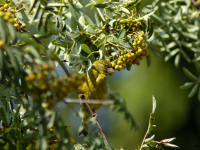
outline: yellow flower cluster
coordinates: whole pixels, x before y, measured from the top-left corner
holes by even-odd
[[[148,50],[146,48],[146,44],[142,42],[144,41],[146,36],[145,36],[144,32],[140,32],[142,33],[136,37],[138,38],[135,38],[133,43],[132,44],[132,50],[127,49],[123,50],[119,53],[119,55],[116,60],[112,61],[111,64],[112,68],[119,71],[123,69],[125,69],[130,70],[132,65],[133,64],[140,65],[140,61],[146,56],[149,54]]]
[[[51,73],[50,71],[54,69],[54,66],[52,65],[44,64],[40,69],[39,73],[38,74],[32,73],[26,76],[25,79],[29,84],[29,87],[37,91],[41,96],[41,94],[45,95],[46,93],[46,103],[41,104],[46,108],[50,109],[54,108],[55,104],[55,101],[63,101],[64,98],[68,96],[68,94],[72,92],[74,90],[78,89],[79,86],[84,82],[85,78],[84,76],[76,74],[73,74],[71,78],[63,77],[57,78],[55,81],[51,80]],[[51,94],[47,94],[48,92],[52,93]]]
[[[9,4],[6,4],[2,7],[0,7],[0,17],[3,17],[4,21],[7,22],[11,23],[15,27],[16,31],[20,31],[19,30],[20,27],[25,28],[26,28],[26,24],[25,23],[21,23],[18,19],[19,18],[14,18],[14,14],[16,13],[15,9],[12,9],[8,10],[9,8]]]

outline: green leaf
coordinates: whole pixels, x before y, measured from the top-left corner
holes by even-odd
[[[200,63],[195,61],[195,63],[194,61],[195,67],[200,76]]]
[[[68,46],[73,44],[72,41],[69,40],[65,41],[61,40],[60,38],[56,38],[56,39],[51,41],[51,43],[57,46],[67,47],[65,48],[69,47]]]
[[[4,21],[2,17],[0,17],[0,32],[1,38],[6,44],[7,38],[7,34],[5,28],[6,30],[6,27]]]
[[[183,69],[183,70],[187,77],[190,79],[198,82],[199,81],[197,77],[191,73],[188,69],[184,68]]]
[[[14,120],[12,124],[13,127],[18,127],[20,122],[20,116],[19,111],[21,107],[21,105],[19,105],[16,110],[14,117]]]
[[[104,8],[108,6],[108,4],[96,4],[95,7],[100,8]]]
[[[174,137],[172,138],[164,139],[160,142],[165,143],[169,143],[175,141],[177,139]]]
[[[181,50],[178,48],[174,50],[173,50],[166,56],[164,60],[167,61],[179,52]]]
[[[191,61],[189,57],[184,50],[180,49],[180,52],[187,62],[190,63]]]
[[[121,9],[122,11],[123,12],[127,14],[130,14],[129,10],[125,8],[122,7]]]
[[[118,39],[122,39],[125,35],[126,31],[124,28],[120,33],[118,37]]]
[[[9,125],[7,116],[4,108],[2,107],[0,107],[0,113],[3,126],[6,127]]]
[[[179,148],[179,146],[169,143],[165,143],[165,146],[168,147],[175,148]]]
[[[196,34],[195,36],[195,33],[182,32],[183,35],[187,38],[194,39],[192,40],[197,40],[198,38]]]
[[[154,14],[152,14],[151,17],[155,22],[156,23],[160,24],[161,25],[165,25],[165,21],[156,15]]]
[[[175,58],[174,63],[176,67],[177,68],[178,68],[180,63],[181,57],[180,53],[179,55],[178,53]]]
[[[148,19],[147,24],[147,31],[148,39],[152,36],[153,32],[153,26],[150,20],[151,19]]]
[[[37,50],[32,46],[27,47],[29,48],[29,52],[36,58],[42,59],[41,58],[41,57]]]
[[[152,113],[155,113],[156,105],[156,100],[154,96],[152,98],[152,104],[153,102],[152,109]]]
[[[39,17],[38,25],[37,26],[37,30],[39,31],[41,27],[42,23],[42,19],[44,12],[44,11],[45,10],[41,9]]]
[[[193,87],[188,96],[188,98],[189,98],[193,97],[196,93],[198,89],[199,85],[197,82]]]
[[[80,24],[84,27],[85,27],[85,19],[83,15],[81,16],[80,16],[79,20],[78,20]]]
[[[158,36],[158,37],[161,41],[164,47],[166,52],[170,52],[170,51],[165,41],[159,33]],[[168,43],[168,45],[169,45],[169,44]]]
[[[14,50],[8,47],[5,48],[7,53],[9,57],[11,62],[12,62],[13,67],[16,73],[18,73],[19,70],[17,61],[16,60],[12,51],[14,51]]]
[[[18,41],[17,40],[16,32],[12,24],[9,23],[7,24],[9,32],[11,36],[12,44],[14,44]]]
[[[85,21],[86,22],[89,24],[94,24],[92,20],[86,15],[84,15]]]
[[[132,49],[132,48],[128,41],[120,39],[119,42],[123,47],[130,49]]]
[[[147,57],[146,55],[146,59],[147,65],[149,68],[151,64],[151,58],[149,54]]]
[[[200,89],[199,87],[198,95],[198,99],[200,102]]]
[[[180,87],[180,89],[185,90],[186,90],[192,87],[195,83],[196,82],[188,82],[184,84]]]
[[[4,59],[4,54],[2,49],[0,47],[0,70],[4,70],[3,69],[4,64],[3,66]]]
[[[100,21],[98,13],[95,11],[95,20],[98,27],[100,25]]]
[[[149,138],[145,139],[144,143],[145,142],[146,143],[152,141],[155,137],[155,135],[153,135]]]
[[[81,48],[87,53],[90,54],[91,52],[90,48],[85,44],[81,44]]]

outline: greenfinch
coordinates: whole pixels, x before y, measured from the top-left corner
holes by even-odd
[[[91,68],[87,73],[86,76],[86,80],[79,88],[79,89],[84,95],[87,100],[103,100],[106,95],[108,91],[107,78],[108,75],[113,73],[114,71],[111,67],[110,62],[106,60],[98,60],[94,62]],[[85,128],[79,133],[79,136],[83,136],[82,135],[86,136],[88,133],[89,126],[88,122],[86,125],[85,121],[92,116],[90,112],[85,104],[82,104],[81,107],[81,112],[85,113],[84,114],[84,116],[82,119],[82,126],[83,124]],[[101,104],[89,104],[94,113],[101,107]]]

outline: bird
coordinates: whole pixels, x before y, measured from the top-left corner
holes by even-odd
[[[107,83],[107,77],[109,74],[112,75],[114,71],[111,67],[110,63],[109,61],[105,59],[106,60],[98,60],[93,63],[91,68],[90,68],[86,74],[86,81],[78,88],[87,100],[104,100],[105,97],[108,92],[109,88],[108,84]],[[85,127],[79,132],[79,136],[83,136],[81,135],[87,136],[89,128],[89,123],[86,123],[86,122],[91,116],[91,114],[89,110],[86,105],[87,104],[81,104],[81,112],[85,113],[84,114],[84,116],[82,119],[82,125]],[[94,113],[103,105],[100,104],[89,104],[90,107]]]

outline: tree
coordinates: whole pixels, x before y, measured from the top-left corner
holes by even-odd
[[[1,133],[1,146],[5,149],[113,149],[109,144],[97,119],[96,122],[101,132],[97,136],[93,133],[84,139],[88,140],[82,144],[77,143],[70,137],[69,130],[56,110],[56,104],[61,101],[67,103],[76,103],[77,100],[72,101],[66,98],[72,91],[77,90],[78,94],[82,94],[77,88],[86,80],[82,74],[87,72],[95,61],[101,59],[106,59],[111,62],[111,67],[117,71],[124,69],[130,70],[132,65],[140,65],[140,61],[147,56],[148,61],[148,52],[146,43],[146,39],[150,38],[153,32],[153,25],[151,22],[150,17],[154,12],[147,7],[141,11],[139,5],[141,0],[117,2],[119,1],[91,1],[86,4],[77,0],[71,1],[47,2],[43,0],[23,1],[18,2],[17,0],[9,1],[1,1],[0,16],[0,77],[1,88],[0,92],[2,106],[0,108],[1,120],[2,124],[0,129]],[[147,138],[147,136],[153,128],[154,117],[154,113],[156,105],[155,99],[153,97],[153,107],[147,132],[141,145],[140,149],[151,149],[156,148],[161,150],[163,146],[178,147],[169,143],[175,138],[158,141],[153,140],[154,136]],[[132,127],[138,127],[133,118],[126,108],[126,104],[123,98],[117,92],[110,92],[108,99],[114,100],[114,109],[124,113],[125,119],[130,122]],[[95,24],[82,10],[83,6],[89,6],[96,9],[95,14]],[[54,63],[61,66],[67,76],[59,77],[55,70]],[[25,28],[36,27],[38,34],[35,34]],[[87,104],[90,110],[89,102],[82,98],[79,102]],[[68,66],[76,73],[72,74],[68,71]],[[80,117],[85,114],[77,112]],[[107,104],[100,101],[99,104]]]

